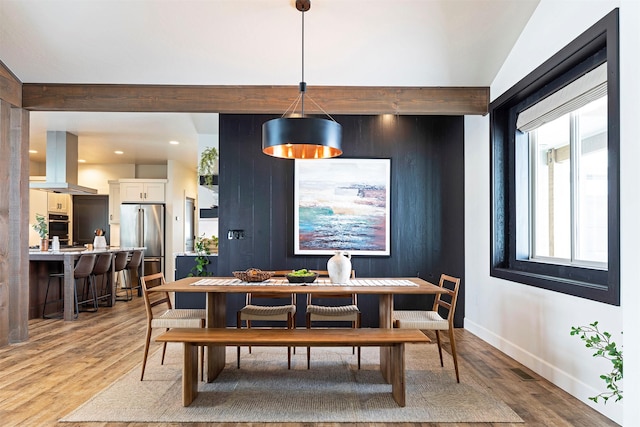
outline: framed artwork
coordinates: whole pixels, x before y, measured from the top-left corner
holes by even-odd
[[[323,159],[295,160],[294,185],[294,255],[331,255],[338,250],[348,251],[353,255],[384,256],[390,255],[390,159]]]

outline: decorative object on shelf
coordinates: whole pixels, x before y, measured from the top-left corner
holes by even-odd
[[[243,281],[248,282],[261,282],[267,280],[273,276],[273,272],[269,271],[264,271],[255,268],[251,268],[244,271],[234,271],[233,273],[235,277]]]
[[[106,239],[104,235],[104,230],[102,229],[96,229],[95,231],[95,235],[93,245],[95,249],[106,249],[107,245],[106,243]]]
[[[342,154],[341,146],[342,128],[327,112],[310,98],[314,105],[326,115],[329,119],[305,117],[304,106],[306,87],[304,79],[304,13],[310,9],[310,0],[296,0],[296,9],[302,12],[302,80],[299,84],[299,95],[285,112],[282,117],[265,122],[262,127],[262,147],[263,153],[274,157],[291,159],[296,158],[306,158],[310,159],[338,157]],[[295,110],[299,102],[301,106],[301,114],[296,117]],[[289,117],[284,117],[289,113]]]
[[[611,361],[613,367],[611,371],[599,377],[605,381],[608,391],[593,397],[588,398],[597,404],[600,397],[606,405],[609,398],[615,397],[615,403],[623,398],[622,390],[617,382],[623,380],[623,355],[622,348],[618,349],[616,344],[612,339],[611,333],[604,331],[599,331],[597,320],[588,326],[571,327],[570,336],[578,335],[584,341],[587,348],[594,349],[593,357],[601,357]]]
[[[211,254],[209,247],[208,239],[203,236],[195,239],[194,248],[197,255],[194,258],[195,264],[188,276],[191,277],[197,276],[198,277],[204,277],[214,275],[207,271],[206,267],[210,262],[207,256]]]
[[[336,251],[334,256],[329,259],[327,263],[327,269],[331,282],[335,284],[346,284],[351,275],[352,265],[350,260],[351,256],[347,251]]]
[[[287,274],[286,276],[288,281],[291,283],[313,283],[317,278],[319,273],[304,269],[300,269]]]
[[[56,252],[60,251],[60,245],[59,236],[53,236],[52,245],[52,251]]]
[[[207,248],[210,254],[213,253],[218,253],[218,248],[219,240],[217,236],[212,235],[210,238],[202,237],[201,240],[202,244]]]
[[[36,213],[35,217],[37,222],[33,224],[32,227],[39,235],[41,240],[40,247],[41,251],[48,251],[49,247],[48,232],[48,225],[44,216],[40,214]]]
[[[204,186],[213,191],[214,181],[214,175],[216,175],[217,170],[218,150],[214,147],[208,147],[201,153],[199,165],[198,170],[198,174],[203,177],[204,181]]]

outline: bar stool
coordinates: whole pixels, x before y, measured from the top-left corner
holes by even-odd
[[[131,292],[129,299],[130,301],[133,296],[133,290],[137,290],[140,294],[141,288],[138,272],[138,269],[141,263],[143,254],[142,250],[136,250],[132,252],[131,257],[125,268],[125,286],[122,288]],[[133,279],[133,274],[135,271],[136,283],[134,286]]]
[[[125,290],[125,296],[120,295],[116,297],[116,301],[129,301],[133,298],[130,294],[129,290],[126,286],[124,275],[124,271],[128,263],[129,251],[120,251],[115,254],[114,269],[116,274],[116,278],[120,278],[119,274],[122,273],[122,283],[125,285],[120,288]]]
[[[79,311],[79,305],[90,302],[94,302],[94,309],[90,311],[97,311],[97,302],[95,290],[95,283],[90,276],[96,261],[96,254],[82,254],[78,260],[74,268],[74,294],[75,316],[77,318]],[[54,273],[50,274],[45,295],[45,300],[43,306],[43,318],[62,318],[62,312],[56,315],[46,314],[46,308],[48,304],[58,303],[63,300],[63,291],[64,273]],[[88,284],[93,297],[90,299],[79,301],[77,287],[79,279],[83,281],[85,288]],[[53,301],[48,301],[48,295],[52,279],[58,279],[59,294],[59,298]]]
[[[97,298],[98,302],[105,300],[105,305],[111,307],[112,305],[112,286],[111,269],[113,257],[112,253],[108,252],[99,254],[91,274],[93,280],[97,287],[97,278],[100,277],[100,292],[98,292]]]

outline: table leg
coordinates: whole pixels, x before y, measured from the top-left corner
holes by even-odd
[[[74,257],[70,255],[65,255],[63,263],[64,273],[64,285],[63,319],[66,321],[74,320],[75,303],[74,298],[74,289],[75,285],[74,274]]]
[[[382,294],[379,298],[379,328],[392,328],[393,294]],[[389,384],[392,378],[391,369],[391,349],[385,345],[380,348],[380,369],[383,377]]]
[[[222,293],[207,292],[207,319],[206,326],[209,328],[226,328],[226,294]],[[225,366],[225,358],[226,346],[219,346],[207,345],[207,374],[206,381],[211,382],[216,378]]]

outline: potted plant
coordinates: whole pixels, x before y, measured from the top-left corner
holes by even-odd
[[[623,398],[622,391],[618,382],[623,379],[623,355],[622,348],[619,349],[616,344],[612,339],[612,335],[608,332],[599,330],[597,321],[596,321],[587,326],[571,327],[570,336],[578,335],[584,341],[587,348],[595,350],[592,357],[601,357],[611,361],[612,365],[611,371],[599,376],[606,384],[607,391],[588,399],[598,404],[598,399],[601,397],[606,405],[609,398],[615,398],[616,403]]]
[[[198,170],[198,174],[203,177],[204,184],[207,188],[211,189],[213,188],[214,176],[216,172],[216,162],[218,158],[218,150],[214,147],[208,147],[201,153],[199,165]]]
[[[206,267],[210,262],[207,256],[211,254],[209,247],[208,239],[204,236],[196,238],[194,246],[195,251],[197,255],[194,257],[195,264],[191,271],[189,274],[190,277],[199,276],[210,276],[213,274],[206,270]]]
[[[48,235],[48,226],[46,220],[44,216],[40,214],[35,214],[36,222],[32,226],[34,230],[38,233],[41,239],[40,247],[41,251],[48,251],[49,244]]]

